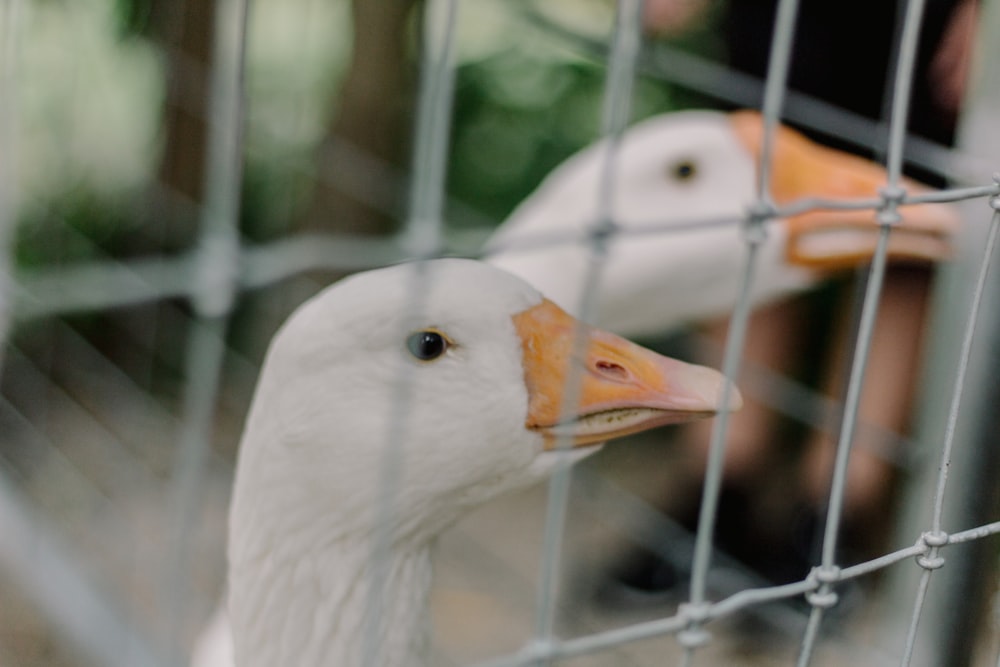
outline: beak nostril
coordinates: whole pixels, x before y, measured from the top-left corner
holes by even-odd
[[[601,375],[610,379],[622,381],[627,380],[630,376],[629,372],[621,365],[612,361],[602,360],[597,360],[594,364],[595,370]]]

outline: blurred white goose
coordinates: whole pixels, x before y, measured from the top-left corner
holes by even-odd
[[[404,459],[393,493],[382,609],[377,657],[366,665],[417,665],[424,648],[431,569],[430,548],[435,536],[468,509],[549,473],[557,456],[550,450],[558,435],[589,449],[610,438],[658,425],[708,416],[718,409],[723,381],[716,371],[664,358],[614,335],[586,328],[586,353],[577,359],[571,352],[576,321],[522,280],[483,263],[454,259],[399,266],[357,275],[333,285],[298,309],[274,338],[264,364],[240,448],[230,520],[229,606],[237,667],[362,665],[365,611],[371,600],[373,546],[386,456]],[[573,418],[560,421],[563,386],[569,372],[580,376],[582,396]],[[406,378],[410,400],[401,415],[395,399],[400,378]],[[389,443],[392,418],[405,418],[402,441]],[[216,643],[225,641],[225,627],[217,625]],[[741,399],[733,393],[732,410]]]
[[[621,234],[611,239],[597,295],[595,323],[629,336],[659,333],[690,321],[728,313],[736,303],[744,253],[744,237],[739,225],[711,223],[742,218],[754,198],[764,124],[756,112],[687,111],[656,116],[629,128],[621,140],[614,183],[611,215]],[[599,215],[600,178],[610,142],[600,141],[574,155],[557,168],[505,221],[488,243],[488,261],[526,279],[571,313],[580,303],[588,258],[587,229]],[[768,226],[752,297],[756,304],[807,288],[833,272],[867,263],[874,251],[878,232],[873,211],[825,210],[790,216]],[[809,197],[836,200],[876,197],[888,178],[883,168],[867,160],[818,145],[793,130],[779,126],[774,142],[770,197],[778,206]],[[904,220],[890,235],[890,258],[903,261],[932,262],[947,258],[958,219],[950,206],[926,205],[901,207]],[[928,189],[908,179],[903,184],[911,195]]]

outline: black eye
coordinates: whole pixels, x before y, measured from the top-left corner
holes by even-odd
[[[679,182],[685,182],[690,180],[696,176],[698,172],[697,164],[692,160],[682,160],[672,165],[669,169],[669,175],[675,180]]]
[[[430,361],[438,358],[448,349],[448,340],[440,333],[432,330],[416,332],[410,335],[407,340],[407,348],[414,357],[422,361]]]

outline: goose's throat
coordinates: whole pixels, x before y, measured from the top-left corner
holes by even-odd
[[[244,667],[272,667],[276,665],[295,665],[299,667],[319,667],[327,665],[375,664],[388,666],[421,664],[414,659],[426,651],[428,631],[428,600],[431,577],[429,545],[403,550],[395,548],[379,555],[372,551],[371,540],[353,543],[342,540],[323,549],[311,551],[299,558],[281,559],[277,557],[232,567],[230,601],[237,666]],[[377,651],[377,656],[368,657],[371,651]]]

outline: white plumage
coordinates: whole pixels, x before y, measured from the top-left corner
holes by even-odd
[[[236,664],[240,667],[361,665],[366,610],[370,605],[378,509],[386,493],[392,494],[391,522],[379,526],[389,537],[376,665],[416,665],[425,644],[431,541],[468,508],[548,474],[557,459],[549,449],[557,432],[581,447],[651,426],[706,416],[717,410],[723,382],[718,372],[661,357],[610,334],[588,329],[586,352],[581,359],[571,354],[575,321],[521,280],[489,265],[467,260],[440,260],[359,274],[334,285],[299,308],[277,334],[268,352],[240,447],[230,522],[229,586]],[[582,396],[574,419],[559,421],[564,380],[570,372],[580,372]],[[387,457],[403,458],[393,488],[385,489],[383,473]],[[400,412],[398,385],[406,381],[409,398]],[[394,431],[391,424],[400,418],[404,427]]]

